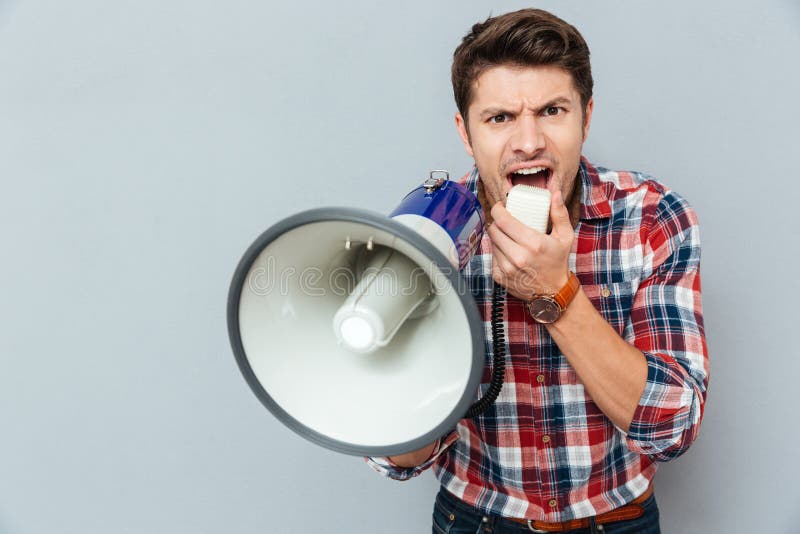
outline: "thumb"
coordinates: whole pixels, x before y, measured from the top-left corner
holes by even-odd
[[[550,209],[550,216],[552,223],[552,233],[558,235],[566,235],[574,233],[569,217],[568,209],[564,203],[563,196],[560,190],[553,193]]]

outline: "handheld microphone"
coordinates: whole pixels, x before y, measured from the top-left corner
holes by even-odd
[[[546,233],[551,200],[551,194],[549,190],[537,187],[520,184],[513,187],[509,192],[506,202],[506,209],[516,218],[526,225],[543,233]]]

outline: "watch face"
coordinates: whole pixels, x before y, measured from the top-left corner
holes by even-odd
[[[529,311],[534,320],[538,322],[547,324],[555,322],[560,317],[561,311],[560,307],[555,301],[548,298],[536,298],[528,304]]]

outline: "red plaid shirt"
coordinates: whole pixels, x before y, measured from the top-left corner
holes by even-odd
[[[523,302],[509,294],[505,309],[507,347],[505,384],[494,406],[475,419],[461,419],[455,430],[440,439],[431,458],[419,467],[406,469],[395,466],[385,458],[368,458],[370,465],[389,477],[405,481],[431,466],[446,490],[488,514],[557,522],[601,514],[628,503],[644,492],[656,472],[657,462],[670,460],[685,452],[696,437],[703,413],[708,377],[708,360],[702,316],[699,268],[700,246],[696,215],[686,201],[651,178],[636,172],[616,172],[597,167],[582,159],[580,173],[582,187],[580,218],[568,263],[595,307],[625,340],[644,352],[648,366],[647,383],[627,434],[615,426],[594,403],[544,326],[532,321]],[[493,282],[491,275],[491,242],[485,234],[480,247],[464,271],[484,320],[487,365],[482,379],[481,394],[488,386],[491,376],[492,349],[490,319]],[[465,176],[465,184],[477,195],[477,169]]]

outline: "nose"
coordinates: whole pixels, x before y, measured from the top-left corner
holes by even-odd
[[[532,157],[544,148],[545,144],[545,139],[544,132],[534,116],[526,114],[520,116],[516,122],[514,131],[511,140],[511,148],[515,154],[526,157]]]

